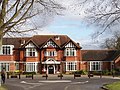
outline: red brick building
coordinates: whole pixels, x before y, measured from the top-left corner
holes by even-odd
[[[5,68],[7,72],[10,71],[20,70],[26,72],[34,72],[51,74],[55,74],[61,72],[63,73],[76,71],[79,70],[98,71],[105,70],[103,69],[108,69],[110,70],[114,68],[112,67],[120,67],[119,59],[119,51],[111,50],[80,50],[82,49],[79,43],[74,42],[74,41],[67,36],[65,35],[36,35],[32,37],[16,38],[4,38],[3,41],[2,51],[0,57],[0,70],[3,68]]]

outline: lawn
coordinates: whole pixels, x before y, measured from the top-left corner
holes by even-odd
[[[114,82],[114,83],[106,85],[106,87],[110,90],[120,90],[120,82]]]
[[[0,90],[7,90],[6,86],[2,85],[1,87],[0,85]]]

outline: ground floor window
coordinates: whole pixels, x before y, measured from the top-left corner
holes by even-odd
[[[19,63],[15,63],[16,70],[19,70]]]
[[[75,62],[66,62],[66,71],[76,71],[77,70],[76,66],[77,68],[77,63]]]
[[[98,61],[92,61],[94,62],[90,62],[90,71],[101,71],[101,65],[102,63]]]
[[[23,71],[30,72],[36,72],[37,70],[37,63],[26,63],[24,64],[25,70]]]
[[[8,72],[10,67],[10,64],[8,63],[0,63],[0,71],[4,68],[6,72]]]

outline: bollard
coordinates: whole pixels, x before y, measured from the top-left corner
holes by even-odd
[[[9,79],[9,73],[7,73],[7,79]]]
[[[46,79],[47,81],[48,76],[46,73]]]
[[[61,78],[59,79],[62,79],[63,75],[61,74],[60,74],[57,76]]]
[[[19,79],[21,79],[20,73],[19,75]]]
[[[32,75],[32,80],[33,78],[33,73]]]

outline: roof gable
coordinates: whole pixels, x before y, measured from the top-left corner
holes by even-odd
[[[67,35],[36,35],[32,37],[25,37],[21,38],[23,37],[17,38],[3,38],[3,45],[14,45],[16,49],[17,48],[24,48],[24,46],[25,46],[30,42],[34,43],[35,46],[39,48],[41,48],[50,40],[52,40],[55,45],[60,48],[64,48],[64,46],[68,44],[70,42],[71,42],[78,48],[80,48],[80,46],[69,38]]]
[[[21,46],[21,48],[22,48],[26,47],[24,48],[29,47],[35,47],[35,45],[38,49],[39,48],[37,44],[32,40],[30,38],[30,40]]]
[[[63,45],[62,48],[70,47],[79,48],[81,49],[81,47],[79,46],[80,45],[76,43],[70,39],[70,40]]]
[[[59,47],[51,38],[45,42],[41,47],[42,48],[52,47],[53,48],[58,48]]]

